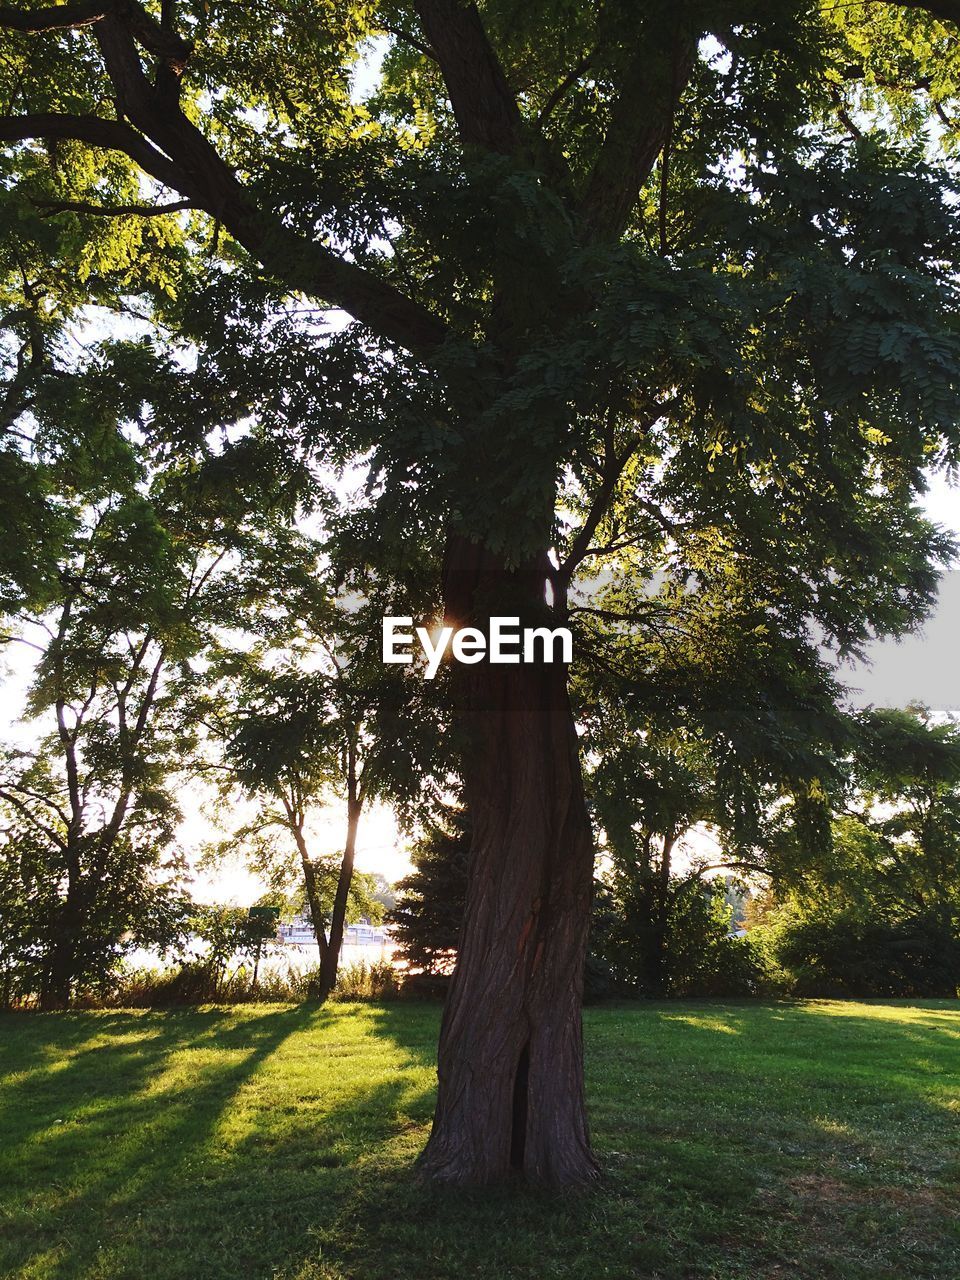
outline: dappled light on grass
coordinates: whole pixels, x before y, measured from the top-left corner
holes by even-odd
[[[730,1035],[739,1035],[742,1027],[731,1025],[730,1021],[717,1017],[704,1014],[671,1013],[662,1013],[661,1017],[664,1021],[684,1024],[695,1027]]]
[[[432,1116],[438,1007],[414,1004],[259,1007],[3,1018],[0,1034],[0,1275],[33,1280],[140,1280],[407,1280],[634,1277],[667,1280],[743,1280],[780,1275],[812,1280],[940,1280],[960,1273],[960,1138],[947,1113],[960,1093],[960,1012],[944,1000],[917,1006],[818,1002],[774,1005],[652,1004],[590,1008],[585,1017],[590,1113],[605,1176],[595,1192],[579,1197],[528,1192],[515,1185],[484,1193],[424,1189],[413,1174]]]

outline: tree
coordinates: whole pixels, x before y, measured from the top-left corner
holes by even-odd
[[[935,717],[926,707],[914,706],[904,711],[872,709],[859,716],[849,784],[835,825],[834,844],[847,877],[854,877],[865,856],[874,881],[874,897],[881,912],[887,904],[952,914],[960,911],[960,726],[951,718]],[[848,878],[843,891],[855,897],[855,879]]]
[[[620,572],[595,583],[586,604],[577,607],[581,646],[594,660],[575,675],[573,685],[586,760],[588,797],[599,831],[604,879],[616,903],[604,951],[619,977],[651,994],[666,994],[707,982],[704,964],[708,951],[715,959],[710,983],[717,989],[722,951],[742,986],[747,978],[734,947],[726,947],[725,906],[704,882],[711,872],[768,877],[778,873],[774,834],[785,812],[799,830],[810,801],[836,773],[836,754],[850,733],[838,704],[840,691],[823,655],[787,625],[771,625],[771,604],[736,564],[715,556],[715,567],[725,569],[718,583],[704,582],[693,592],[666,578],[638,594]],[[709,837],[710,855],[689,846],[690,837]],[[817,833],[809,819],[802,833],[812,848]]]
[[[450,805],[437,817],[428,820],[422,833],[409,852],[416,869],[396,885],[397,903],[388,916],[397,945],[397,954],[414,970],[433,976],[449,974],[456,952],[464,914],[471,836],[467,814],[462,807]]]
[[[150,941],[150,922],[163,898],[165,853],[171,845],[178,812],[163,783],[185,748],[163,682],[169,667],[192,651],[195,608],[213,565],[196,545],[172,544],[159,524],[155,507],[138,491],[135,463],[125,474],[104,477],[100,494],[89,503],[58,567],[60,596],[49,612],[20,618],[29,643],[41,650],[30,696],[29,712],[53,721],[53,729],[34,750],[8,750],[0,767],[0,801],[8,817],[5,858],[24,891],[36,885],[27,953],[33,953],[43,1008],[65,1007],[77,982],[101,977],[132,930],[136,942]],[[175,885],[176,857],[167,862],[166,892]]]
[[[138,340],[100,345],[75,367],[56,371],[57,396],[34,400],[29,413],[35,430],[30,465],[42,482],[42,499],[58,516],[57,546],[45,548],[45,584],[34,600],[22,597],[6,613],[13,627],[5,641],[24,644],[36,658],[26,710],[39,735],[35,747],[5,750],[0,761],[0,805],[5,813],[3,919],[10,932],[4,964],[17,970],[22,993],[38,996],[44,1008],[65,1007],[80,985],[102,982],[126,950],[164,941],[173,926],[183,862],[173,842],[180,813],[171,787],[194,748],[195,728],[181,713],[184,689],[195,679],[189,663],[203,655],[221,629],[238,623],[236,597],[269,598],[270,564],[284,561],[288,506],[283,483],[242,480],[250,437],[225,448],[211,445],[164,463],[142,440],[157,405],[192,384],[175,364]],[[217,420],[215,407],[208,405],[207,427]]]
[[[10,110],[0,121],[23,192],[68,219],[160,217],[190,258],[162,315],[179,330],[216,329],[225,366],[265,278],[275,293],[341,308],[358,323],[319,344],[315,379],[285,387],[287,414],[303,417],[330,458],[363,457],[381,528],[443,541],[442,600],[448,619],[483,624],[494,614],[557,622],[580,566],[603,546],[632,543],[634,576],[693,565],[717,579],[732,562],[753,570],[766,626],[812,629],[849,651],[871,630],[904,630],[928,605],[941,544],[914,506],[926,466],[957,453],[956,221],[949,177],[912,143],[933,107],[951,120],[955,0],[855,6],[797,4],[797,0],[518,5],[509,0],[313,5],[304,2],[242,9],[193,0],[152,8],[85,2],[0,12],[10,51],[0,74]],[[579,1182],[594,1175],[583,1100],[580,1003],[594,852],[565,671],[560,665],[476,666],[453,673],[474,842],[460,955],[441,1034],[437,1114],[421,1170],[438,1181],[487,1183],[518,1167],[534,1182]],[[349,75],[371,37],[386,51],[379,80],[365,100],[349,92]],[[277,361],[269,333],[250,348],[265,366]]]
[[[223,790],[239,789],[259,805],[258,816],[236,835],[249,846],[255,867],[283,886],[290,872],[290,855],[294,851],[320,954],[320,997],[333,992],[346,923],[373,908],[365,879],[357,886],[354,868],[359,826],[364,807],[373,799],[392,800],[399,808],[428,786],[432,753],[426,747],[422,683],[413,681],[404,668],[387,667],[371,652],[365,605],[355,599],[348,605],[324,594],[317,560],[301,578],[301,595],[286,598],[287,630],[275,618],[268,643],[224,655],[219,663],[225,678],[214,684],[205,700],[207,722],[222,743]],[[312,811],[332,796],[342,799],[346,812],[344,843],[339,855],[318,855],[309,848],[308,827]],[[288,564],[281,570],[293,593],[297,581]],[[287,847],[279,847],[273,837],[279,829],[290,838]]]
[[[839,782],[825,798],[831,817],[831,840],[813,856],[789,819],[781,824],[781,874],[773,885],[774,900],[760,924],[771,933],[779,962],[793,974],[799,992],[821,994],[954,995],[960,978],[960,731],[953,720],[932,717],[925,708],[914,707],[905,711],[870,709],[854,718],[854,735]]]

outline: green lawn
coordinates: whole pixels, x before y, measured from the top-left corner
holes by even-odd
[[[19,1277],[128,1277],[134,1280],[281,1277],[285,1280],[432,1280],[564,1277],[763,1278],[954,1280],[960,1272],[960,1013],[955,1002],[869,1004],[810,1002],[793,1005],[669,1004],[596,1008],[586,1011],[588,1084],[595,1143],[606,1173],[599,1189],[586,1196],[550,1196],[511,1188],[483,1195],[422,1190],[409,1175],[431,1117],[438,1010],[429,1006],[247,1007],[180,1012],[117,1012],[0,1017],[0,1275]]]

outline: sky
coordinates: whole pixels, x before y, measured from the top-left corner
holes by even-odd
[[[922,628],[900,641],[881,641],[869,646],[870,667],[841,668],[840,676],[851,692],[853,702],[859,705],[904,706],[913,701],[922,702],[937,710],[960,712],[960,571],[952,570],[942,575],[937,606]],[[960,488],[951,487],[942,475],[932,477],[931,486],[924,505],[931,519],[960,537]]]

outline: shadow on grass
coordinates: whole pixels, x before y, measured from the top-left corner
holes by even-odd
[[[410,1175],[432,1116],[437,1009],[407,1005],[62,1016],[0,1021],[0,1062],[9,1074],[0,1096],[1,1179],[13,1190],[14,1207],[0,1210],[0,1252],[18,1278],[150,1277],[160,1280],[450,1280],[454,1277],[647,1277],[670,1280],[796,1277],[800,1280],[939,1280],[960,1273],[955,1196],[960,1150],[953,1121],[960,1083],[960,1017],[947,1001],[922,1008],[828,1004],[768,1005],[670,1004],[587,1010],[588,1094],[603,1179],[592,1195],[544,1195],[510,1187],[480,1194],[424,1189]]]
[[[15,1275],[84,1276],[90,1274],[145,1275],[162,1272],[162,1258],[149,1266],[149,1250],[173,1246],[202,1225],[163,1208],[193,1184],[196,1175],[210,1187],[204,1154],[236,1094],[290,1036],[321,1028],[331,1019],[327,1011],[303,1008],[259,1013],[238,1021],[232,1012],[219,1009],[126,1015],[121,1013],[8,1019],[0,1034],[20,1040],[20,1069],[5,1082],[0,1109],[5,1188],[22,1210],[0,1216],[0,1240],[20,1244]],[[205,1246],[201,1235],[194,1242],[199,1258]],[[139,1257],[146,1269],[128,1265]]]
[[[857,1017],[844,1005],[710,1005],[629,1006],[587,1011],[588,1089],[595,1141],[605,1172],[594,1195],[544,1195],[510,1187],[480,1194],[422,1189],[409,1177],[409,1163],[387,1167],[375,1162],[346,1199],[316,1220],[317,1252],[279,1273],[290,1280],[326,1277],[445,1279],[453,1276],[568,1277],[779,1277],[941,1280],[960,1273],[960,1244],[954,1186],[960,1152],[955,1129],[946,1126],[958,1096],[957,1005],[926,1009],[909,1024],[879,1017],[884,1007]],[[403,1023],[385,1017],[379,1027],[412,1050],[424,1047]]]

